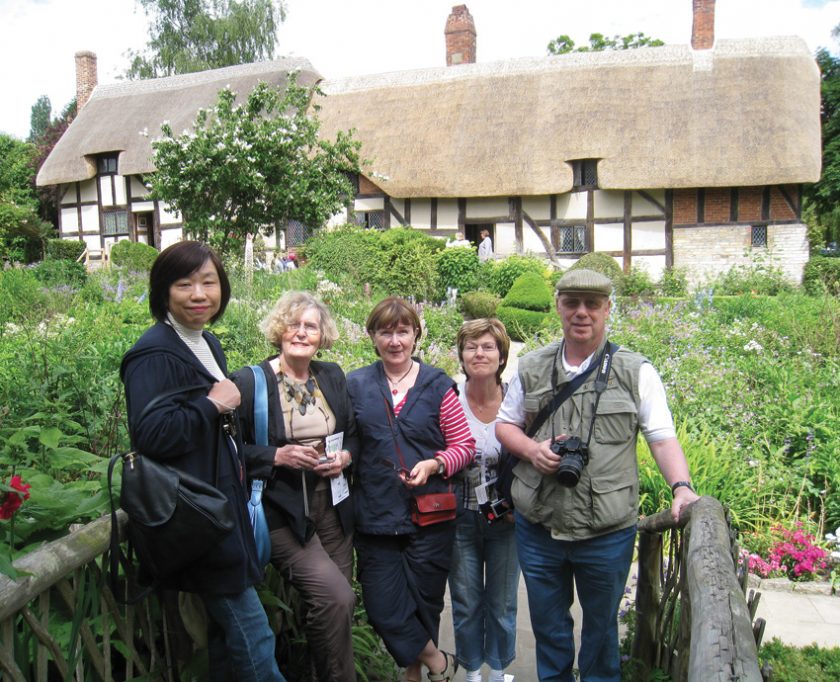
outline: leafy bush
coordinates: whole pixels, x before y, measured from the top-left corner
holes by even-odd
[[[807,293],[814,295],[819,295],[826,292],[836,296],[840,295],[840,258],[816,255],[811,257],[805,267],[803,277],[803,285]]]
[[[87,273],[84,265],[71,260],[45,260],[33,267],[33,272],[38,281],[49,287],[66,286],[76,288],[84,287],[87,277]]]
[[[446,288],[452,287],[457,289],[461,295],[476,290],[478,283],[479,261],[475,249],[468,247],[453,247],[443,249],[437,256],[437,270],[441,287]]]
[[[688,291],[688,284],[687,273],[685,269],[676,267],[671,267],[664,270],[658,286],[660,293],[665,296],[672,297],[682,297],[687,295]]]
[[[840,647],[823,648],[813,644],[800,648],[783,644],[778,638],[773,638],[770,642],[762,645],[759,651],[759,658],[761,663],[769,663],[772,668],[772,678],[774,682],[801,682],[805,679],[809,682],[836,682],[840,677]]]
[[[496,312],[501,300],[496,295],[489,292],[477,291],[464,294],[459,301],[459,307],[463,315],[467,319],[472,319],[491,318],[496,317]]]
[[[17,322],[29,316],[43,317],[48,304],[48,298],[46,293],[30,268],[14,267],[4,271],[0,271],[0,310],[4,310],[4,316],[8,322]]]
[[[525,272],[517,278],[507,294],[503,299],[501,305],[511,307],[541,312],[546,312],[552,310],[554,303],[554,297],[544,277],[534,272]]]
[[[128,240],[121,240],[112,247],[110,254],[112,264],[116,266],[125,267],[130,270],[138,272],[146,272],[150,271],[153,264],[158,255],[158,251],[153,247],[140,242],[132,242]]]
[[[48,259],[65,260],[69,260],[76,261],[82,254],[86,247],[85,242],[76,240],[62,239],[51,239],[47,241],[46,254]]]
[[[655,285],[647,271],[636,266],[632,266],[631,272],[614,281],[617,294],[622,296],[639,297],[651,297],[655,292]]]
[[[610,278],[616,286],[617,286],[623,276],[623,273],[621,268],[613,257],[603,252],[590,252],[583,256],[573,265],[569,269],[578,269],[582,268],[596,271]]]
[[[757,259],[750,263],[742,265],[737,264],[711,282],[715,295],[738,295],[750,293],[768,295],[776,295],[782,292],[793,290],[793,286],[786,278],[780,267],[762,259]]]
[[[516,279],[525,272],[533,272],[542,276],[545,271],[545,265],[543,260],[530,256],[512,255],[501,261],[495,261],[488,271],[489,289],[502,298],[506,296]]]
[[[513,340],[520,341],[526,341],[532,338],[544,325],[546,321],[552,317],[551,313],[542,312],[500,305],[497,309],[497,315],[500,320],[505,326],[509,335]]]

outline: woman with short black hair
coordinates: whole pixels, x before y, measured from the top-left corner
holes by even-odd
[[[156,258],[150,274],[150,309],[157,321],[124,356],[119,373],[125,387],[130,435],[135,450],[213,485],[227,497],[236,526],[216,547],[177,573],[162,579],[160,587],[198,594],[211,618],[208,627],[209,680],[283,681],[274,656],[275,638],[254,587],[262,578],[248,514],[241,441],[238,435],[238,418],[235,411],[240,401],[239,391],[227,375],[225,356],[217,339],[203,328],[222,315],[230,297],[230,285],[218,256],[206,245],[189,240],[171,245]],[[145,407],[160,396],[151,411]]]

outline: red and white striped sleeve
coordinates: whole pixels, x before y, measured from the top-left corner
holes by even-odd
[[[440,408],[440,424],[446,445],[446,449],[435,454],[436,457],[441,457],[445,464],[446,471],[444,477],[447,478],[462,470],[473,461],[475,453],[475,441],[472,435],[462,407],[454,389],[449,389],[443,397]]]

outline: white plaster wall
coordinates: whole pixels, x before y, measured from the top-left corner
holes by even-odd
[[[78,219],[78,213],[76,207],[74,206],[71,208],[61,208],[61,220],[62,232],[66,233],[71,232],[77,232],[79,228]]]
[[[106,207],[113,206],[114,204],[114,197],[113,195],[110,176],[104,176],[99,178],[99,185],[101,201],[102,205]]]
[[[140,198],[144,198],[148,195],[149,191],[141,181],[135,176],[129,176],[127,179],[130,184],[131,190],[131,194],[134,199]]]
[[[137,213],[142,212],[149,212],[154,211],[154,202],[150,201],[133,201],[131,205],[131,212]]]
[[[516,253],[515,227],[513,223],[497,223],[495,227],[494,253],[498,255],[511,255]]]
[[[440,199],[437,204],[437,229],[457,229],[458,225],[458,209],[457,200],[447,199]]]
[[[91,205],[81,207],[82,221],[82,231],[95,231],[98,233],[100,229],[99,216],[99,210],[97,206]]]
[[[96,235],[85,235],[83,238],[87,248],[91,251],[97,251],[101,250],[100,236]]]
[[[76,204],[76,194],[74,182],[69,184],[61,185],[59,191],[60,197],[59,201],[60,205],[72,204]]]
[[[666,266],[665,256],[632,256],[632,267],[637,267],[647,272],[654,281],[659,281]]]
[[[522,207],[525,212],[534,220],[549,220],[551,216],[550,213],[550,197],[546,196],[538,196],[534,197],[523,197]]]
[[[426,199],[420,200],[412,200],[411,205],[411,225],[416,228],[421,229],[431,229],[431,201]]]
[[[641,250],[666,249],[665,230],[665,221],[657,222],[634,223],[631,227],[632,237],[632,246],[633,250]]]
[[[161,229],[161,250],[162,250],[169,246],[182,240],[182,231],[180,227],[177,228]]]
[[[596,190],[594,193],[594,216],[596,219],[611,218],[615,218],[623,220],[624,210],[624,191],[618,191]],[[585,192],[580,194],[585,197]]]
[[[359,212],[382,210],[384,209],[384,198],[380,197],[373,197],[371,198],[355,199],[354,204],[354,211]]]
[[[172,209],[165,204],[161,203],[159,205],[159,218],[161,226],[176,224],[181,222],[180,216],[178,212]]]
[[[649,216],[662,215],[662,211],[654,204],[643,197],[637,192],[632,192],[632,214],[635,216]],[[647,190],[646,193],[663,206],[665,206],[665,190]]]
[[[126,178],[118,175],[114,179],[114,186],[115,190],[114,203],[117,205],[124,205],[127,203]]]
[[[86,202],[97,201],[98,197],[96,181],[94,178],[80,183],[80,197],[82,202]],[[73,191],[70,196],[74,195],[76,191]]]
[[[587,192],[577,192],[558,196],[557,219],[574,220],[585,220],[587,215]]]
[[[523,223],[523,247],[525,252],[531,252],[542,256],[546,256],[545,249],[539,238],[528,224]],[[550,243],[550,227],[538,227]]]
[[[622,223],[616,224],[596,224],[594,227],[594,240],[593,251],[623,251],[624,245],[624,227]]]
[[[466,220],[469,222],[476,222],[484,218],[504,216],[508,216],[510,212],[509,201],[505,198],[494,197],[496,198],[476,198],[468,199],[466,203]]]

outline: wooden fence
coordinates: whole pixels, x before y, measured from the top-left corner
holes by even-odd
[[[749,599],[745,598],[746,570],[739,571],[739,560],[734,535],[720,503],[712,497],[702,497],[683,511],[679,523],[675,523],[668,509],[639,522],[639,570],[636,594],[636,627],[632,656],[641,666],[642,679],[654,667],[668,673],[674,682],[762,682],[770,679],[770,670],[759,670],[757,647],[764,632],[764,621],[759,619],[752,625],[760,595],[751,591]]]

